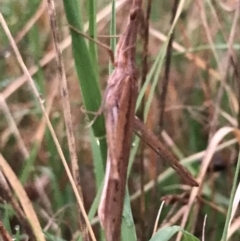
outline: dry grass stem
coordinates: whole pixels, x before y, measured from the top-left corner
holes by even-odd
[[[203,224],[202,237],[202,241],[205,241],[205,231],[206,227],[207,215],[205,215]]]
[[[160,209],[159,207],[158,213],[156,218],[154,227],[153,232],[152,236],[153,235],[154,235],[157,231],[159,221],[161,212],[165,202],[164,200],[161,204]]]
[[[163,226],[162,224],[162,227],[168,227],[173,225],[179,221],[182,216],[183,216],[185,211],[186,211],[187,207],[186,205],[184,206],[183,206],[179,209],[178,210],[166,223],[165,222]]]
[[[20,31],[19,31],[14,39],[16,44],[18,44],[31,29],[33,26],[39,19],[46,10],[47,4],[47,0],[42,0],[38,8],[35,13],[28,21]]]
[[[0,94],[0,107],[4,113],[8,121],[11,132],[12,132],[16,139],[19,147],[19,150],[22,154],[25,160],[28,159],[29,155],[29,153],[21,136],[14,119],[10,111],[6,102],[1,93]]]
[[[85,208],[83,211],[84,205],[83,207],[82,187],[81,189],[78,161],[76,150],[76,146],[72,122],[71,111],[69,96],[66,75],[63,60],[62,53],[60,47],[60,39],[57,26],[55,6],[53,0],[48,0],[48,8],[53,39],[56,55],[57,64],[60,83],[60,89],[62,101],[62,104],[67,135],[69,151],[70,153],[72,171],[72,175],[80,197],[81,199],[81,204],[77,204],[79,205],[78,212],[79,210],[79,226],[84,240],[87,241],[89,240],[88,232],[89,230],[92,240],[96,239],[92,230],[91,226],[89,222],[84,220],[82,212],[86,214]],[[86,230],[86,224],[88,230]]]
[[[14,191],[17,195],[25,214],[32,228],[37,240],[40,241],[45,241],[44,235],[41,228],[40,224],[31,202],[28,197],[24,189],[18,179],[16,175],[11,168],[8,163],[0,153],[0,167],[4,174]],[[1,19],[1,14],[0,16],[0,21]]]

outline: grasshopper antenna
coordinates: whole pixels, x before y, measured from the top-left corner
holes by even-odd
[[[93,115],[94,115],[94,118],[89,122],[91,123],[87,124],[85,128],[87,129],[91,127],[99,116],[102,114],[104,107],[104,101],[96,112],[92,111],[89,111],[83,108],[83,106],[80,107],[82,112],[86,114]]]
[[[70,30],[71,29],[80,35],[91,41],[92,41],[105,49],[106,49],[106,50],[108,53],[110,57],[110,59],[113,65],[115,66],[115,59],[113,51],[109,48],[110,47],[101,42],[97,40],[92,38],[79,30],[75,27],[71,25],[69,25]]]

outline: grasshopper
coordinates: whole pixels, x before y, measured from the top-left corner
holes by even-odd
[[[140,25],[143,19],[142,0],[133,0],[132,6],[130,10],[129,21],[125,31],[120,37],[116,49],[115,68],[108,81],[102,104],[99,110],[96,114],[96,118],[103,110],[105,117],[107,138],[108,150],[105,178],[100,204],[98,210],[98,215],[102,226],[105,231],[106,241],[120,241],[120,235],[122,216],[124,198],[127,175],[127,171],[133,131],[141,138],[176,171],[190,186],[198,186],[198,184],[187,170],[186,170],[157,138],[153,133],[148,130],[145,126],[135,115],[135,111],[138,88],[137,82],[138,76],[135,61],[136,50],[135,46]],[[74,30],[85,36],[72,26],[69,26]],[[110,55],[113,60],[112,55]]]
[[[138,89],[137,82],[137,69],[135,63],[136,48],[135,47],[140,24],[143,14],[140,0],[135,0],[133,2],[129,17],[129,22],[125,31],[120,38],[116,50],[116,59],[115,68],[112,74],[109,78],[104,98],[104,110],[106,125],[108,153],[104,186],[98,212],[101,223],[105,231],[106,239],[108,241],[120,240],[121,223],[127,175],[127,171],[129,156],[131,145],[132,132],[134,124],[135,109]]]

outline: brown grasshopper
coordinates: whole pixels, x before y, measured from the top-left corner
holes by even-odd
[[[120,37],[116,51],[116,55],[115,68],[108,81],[103,100],[102,105],[96,115],[96,117],[104,110],[106,125],[108,152],[104,185],[98,212],[101,223],[105,231],[106,241],[120,241],[120,235],[122,216],[124,198],[127,175],[127,171],[133,130],[159,155],[175,170],[190,186],[199,186],[191,175],[176,159],[158,139],[153,133],[148,130],[145,126],[135,115],[135,111],[138,88],[137,85],[137,71],[135,63],[136,48],[135,47],[140,24],[143,21],[142,0],[134,0],[129,15],[129,22],[125,31]],[[78,32],[74,27],[70,26],[73,29]]]
[[[137,70],[135,64],[135,60],[136,50],[135,46],[139,29],[139,27],[143,14],[141,6],[141,0],[134,0],[130,11],[129,22],[125,31],[118,41],[116,52],[116,59],[115,68],[108,81],[108,84],[105,92],[104,105],[104,109],[106,125],[108,152],[105,180],[98,213],[101,223],[105,231],[106,239],[108,241],[116,241],[120,240],[120,235],[122,215],[127,175],[127,171],[129,156],[131,145],[132,132],[134,124],[134,119],[137,94]]]
[[[120,233],[123,205],[124,200],[127,175],[127,170],[131,145],[132,132],[133,130],[144,140],[150,145],[157,154],[162,156],[184,179],[190,186],[199,186],[191,175],[176,159],[152,133],[148,131],[141,121],[134,117],[137,97],[137,71],[135,63],[136,48],[135,47],[140,24],[143,19],[142,0],[134,0],[130,11],[129,22],[125,31],[119,40],[116,51],[116,60],[115,69],[109,79],[104,98],[104,109],[106,126],[108,149],[108,155],[104,185],[98,213],[101,223],[105,231],[107,241],[120,240]]]

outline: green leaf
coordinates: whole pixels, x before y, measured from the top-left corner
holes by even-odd
[[[123,215],[122,219],[121,234],[121,240],[123,241],[127,240],[128,241],[135,241],[137,240],[135,227],[133,218],[131,208],[130,199],[128,190],[126,190],[126,192],[124,202]]]
[[[200,240],[188,232],[184,230],[179,226],[173,226],[171,227],[165,227],[161,229],[157,232],[154,235],[149,241],[167,241],[177,233],[180,231],[183,232],[183,240],[186,241],[200,241]]]

